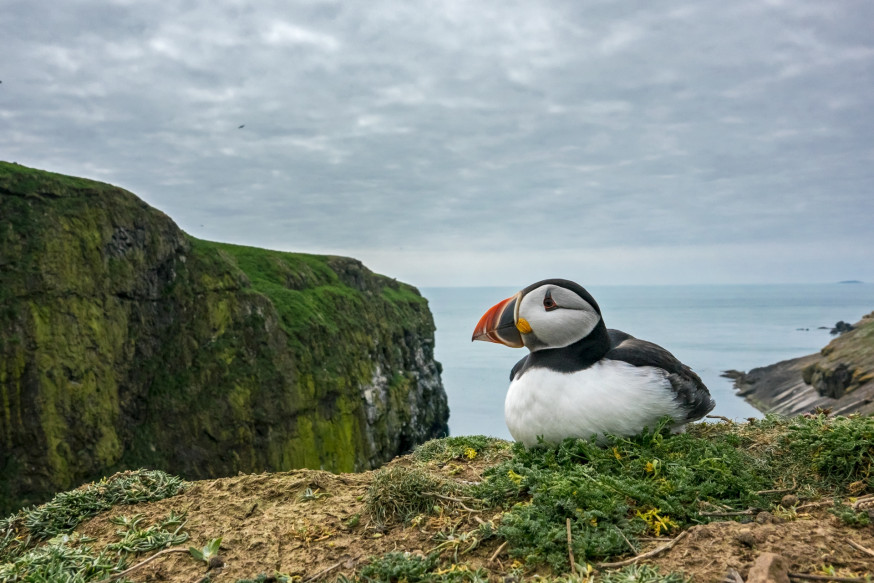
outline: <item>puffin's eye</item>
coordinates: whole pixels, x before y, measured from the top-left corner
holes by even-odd
[[[551,311],[559,307],[558,306],[551,296],[551,294],[548,290],[543,300],[543,305],[546,311]]]

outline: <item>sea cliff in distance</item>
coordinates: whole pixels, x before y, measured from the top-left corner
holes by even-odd
[[[345,472],[373,468],[427,440],[447,433],[448,405],[434,353],[434,323],[426,301],[413,287],[373,273],[355,259],[279,252],[197,240],[181,231],[171,219],[128,192],[110,185],[0,162],[0,513],[47,499],[51,494],[122,469],[144,467],[160,469],[192,479],[304,467]]]
[[[819,409],[829,410],[833,414],[845,415],[855,413],[869,415],[874,413],[874,311],[832,341],[818,353],[750,370],[746,373],[728,371],[725,375],[734,378],[737,393],[763,412],[787,415],[795,415]]]

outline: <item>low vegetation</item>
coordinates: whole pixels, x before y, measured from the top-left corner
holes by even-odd
[[[82,522],[114,507],[159,500],[175,495],[183,490],[185,485],[181,479],[160,471],[140,470],[132,472],[123,472],[72,491],[61,493],[48,503],[32,508],[27,508],[0,521],[0,581],[27,581],[32,583],[67,581],[74,583],[99,580],[125,570],[128,556],[159,549],[186,541],[188,535],[181,532],[185,519],[172,513],[163,522],[147,528],[142,525],[142,516],[119,516],[110,520],[124,529],[116,531],[120,540],[107,546],[100,553],[93,553],[89,538],[76,535],[73,531]]]
[[[669,541],[679,544],[691,527],[712,528],[707,537],[726,536],[739,551],[759,544],[753,534],[738,534],[736,527],[782,528],[810,521],[825,523],[844,538],[870,526],[868,503],[874,504],[874,419],[866,417],[830,418],[820,413],[788,420],[772,417],[743,424],[725,423],[696,424],[685,434],[670,436],[662,425],[632,438],[611,437],[603,447],[579,439],[531,449],[482,436],[454,437],[432,441],[378,471],[346,478],[317,472],[232,478],[194,485],[175,500],[138,505],[131,514],[113,505],[164,498],[185,490],[184,482],[159,473],[135,472],[61,494],[44,506],[24,510],[0,522],[0,581],[99,581],[121,573],[133,564],[134,557],[169,550],[189,539],[206,542],[203,550],[174,554],[171,580],[187,581],[207,564],[216,581],[284,581],[337,580],[347,583],[476,583],[500,576],[516,582],[536,576],[569,582],[679,582],[709,578],[712,571],[681,568],[672,562],[637,561],[632,558]],[[858,580],[861,562],[834,555],[836,564],[806,563],[804,556],[787,557],[796,567]],[[260,557],[251,539],[274,536],[295,542],[272,562]],[[101,535],[89,540],[75,526],[99,512],[109,517],[90,523]],[[261,507],[265,514],[243,529],[241,525]],[[229,560],[209,561],[220,553]],[[110,525],[116,532],[101,534]]]

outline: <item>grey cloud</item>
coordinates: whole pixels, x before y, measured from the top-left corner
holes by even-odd
[[[874,43],[869,35],[874,9],[868,2],[633,2],[456,3],[210,2],[165,3],[77,1],[60,10],[46,0],[11,3],[5,13],[10,33],[0,38],[0,53],[12,56],[0,72],[0,158],[109,181],[137,192],[196,236],[296,250],[369,253],[408,270],[395,251],[454,255],[562,251],[568,246],[595,249],[707,246],[728,269],[738,268],[718,250],[741,240],[783,250],[795,243],[845,248],[835,237],[851,233],[856,246],[874,248],[870,228],[874,116]],[[442,266],[427,283],[453,283],[453,273]]]

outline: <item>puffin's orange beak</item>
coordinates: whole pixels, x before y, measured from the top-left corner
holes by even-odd
[[[517,348],[524,346],[521,335],[515,324],[515,310],[519,294],[518,294],[497,304],[491,308],[482,316],[473,333],[472,340],[478,340],[494,342]]]

